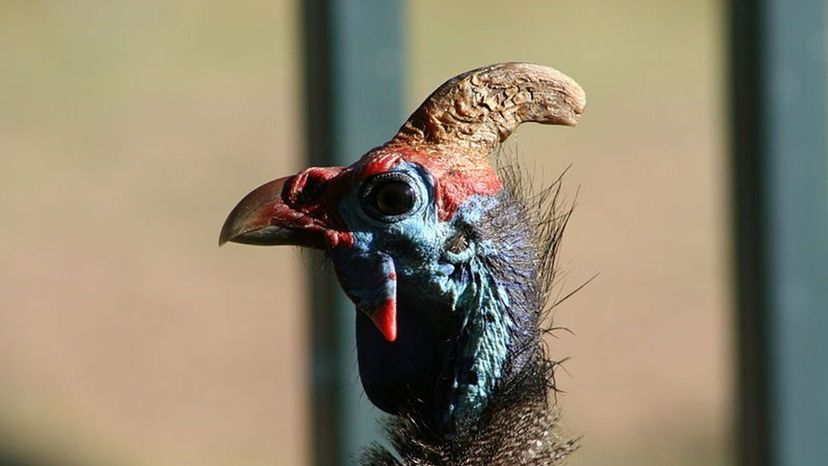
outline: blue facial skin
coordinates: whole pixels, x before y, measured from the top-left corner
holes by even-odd
[[[532,301],[534,281],[534,259],[530,233],[525,217],[508,213],[515,208],[507,191],[493,196],[474,196],[461,205],[449,221],[439,221],[435,199],[435,179],[419,165],[405,162],[396,166],[392,172],[367,179],[344,197],[339,206],[340,213],[354,237],[354,247],[333,249],[330,254],[343,288],[362,312],[356,312],[357,344],[360,375],[369,399],[382,410],[393,413],[415,410],[432,420],[434,428],[448,434],[461,430],[478,419],[499,383],[522,366],[520,348],[536,335],[537,311],[511,304]],[[383,216],[372,203],[372,194],[377,187],[388,181],[403,182],[411,187],[416,199],[407,213],[389,217]],[[398,339],[388,343],[365,314],[386,299],[397,299]]]

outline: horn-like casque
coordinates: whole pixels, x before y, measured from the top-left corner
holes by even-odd
[[[418,148],[445,157],[449,155],[445,150],[459,151],[475,165],[485,163],[489,154],[523,122],[574,126],[584,109],[586,101],[585,92],[573,79],[550,67],[527,63],[500,63],[479,68],[459,75],[446,82],[430,95],[409,118],[390,142],[389,146],[404,145]]]

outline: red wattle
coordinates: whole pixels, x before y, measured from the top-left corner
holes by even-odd
[[[392,342],[396,341],[397,335],[396,304],[396,300],[392,298],[387,300],[370,314],[371,319],[377,328],[387,341]]]

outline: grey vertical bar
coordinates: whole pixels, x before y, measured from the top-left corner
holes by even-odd
[[[769,0],[765,22],[768,33],[764,40],[767,56],[763,71],[768,77],[766,93],[769,104],[764,134],[767,138],[767,207],[769,299],[769,334],[773,347],[769,363],[773,371],[772,426],[778,447],[775,455],[780,465],[813,466],[828,464],[828,184],[826,140],[825,0]]]
[[[735,265],[738,317],[740,377],[738,394],[740,463],[745,466],[820,466],[828,464],[828,270],[828,148],[825,135],[828,124],[826,120],[825,6],[822,0],[730,0],[730,72]]]
[[[349,165],[371,148],[388,140],[401,125],[403,117],[403,0],[307,0],[302,3],[304,50],[304,74],[306,113],[306,143],[310,163],[317,165]],[[312,420],[312,465],[348,465],[359,448],[379,438],[375,419],[378,412],[365,397],[359,381],[355,355],[355,310],[336,284],[331,271],[322,271],[322,260],[315,257],[310,265],[311,330]]]

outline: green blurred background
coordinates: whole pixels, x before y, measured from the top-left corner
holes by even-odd
[[[299,3],[284,1],[76,1],[2,0],[0,7],[0,362],[0,451],[34,465],[302,465],[308,460],[306,307],[301,256],[291,249],[216,247],[217,232],[228,210],[253,186],[303,167]],[[406,14],[406,103],[410,110],[447,77],[495,61],[531,61],[555,66],[578,80],[588,93],[588,110],[576,130],[524,126],[508,144],[549,182],[571,164],[564,190],[578,205],[563,248],[561,290],[571,290],[598,272],[600,277],[556,310],[557,323],[575,331],[551,341],[554,357],[571,357],[559,379],[569,429],[586,437],[572,465],[730,465],[732,359],[728,286],[721,4],[712,0],[656,1],[539,0],[518,2],[410,0]]]

